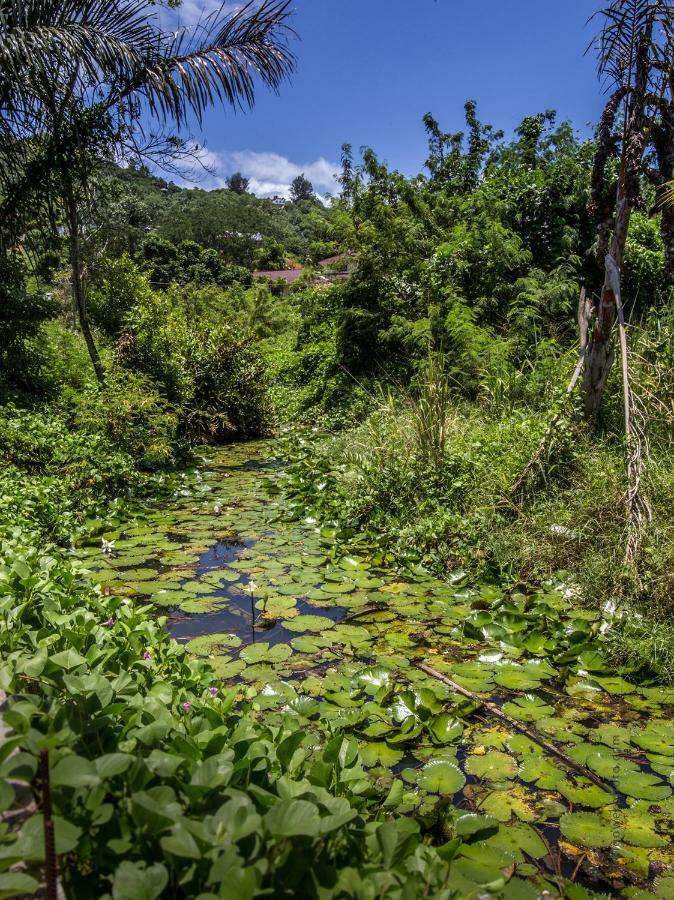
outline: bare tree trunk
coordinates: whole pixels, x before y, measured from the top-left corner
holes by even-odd
[[[674,286],[674,204],[667,204],[662,210],[661,224],[660,228],[664,246],[665,258],[665,274],[668,285]]]
[[[71,181],[65,179],[65,197],[69,237],[69,251],[71,270],[71,287],[74,305],[77,312],[79,323],[100,388],[106,387],[105,374],[98,351],[95,344],[89,321],[86,302],[86,295],[83,282],[78,210]]]
[[[613,270],[621,271],[631,214],[631,205],[622,186],[622,178],[618,196],[615,224],[612,242],[605,263],[605,278],[599,303],[595,310],[595,315],[587,344],[582,388],[586,418],[591,421],[596,421],[604,391],[614,360],[614,350],[611,339],[612,332],[616,319],[617,309],[614,289]]]

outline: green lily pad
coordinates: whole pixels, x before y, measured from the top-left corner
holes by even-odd
[[[516,760],[507,754],[497,751],[492,751],[482,755],[471,755],[467,757],[465,764],[466,772],[484,780],[493,781],[504,781],[514,777],[517,773],[518,767]]]
[[[631,732],[630,737],[633,744],[651,753],[668,756],[674,756],[674,725],[660,720],[656,720],[648,723],[645,727],[641,727]]]
[[[671,788],[660,780],[657,776],[639,771],[629,773],[616,779],[616,785],[619,791],[628,796],[643,800],[655,801],[664,800],[672,794]]]
[[[554,708],[547,704],[535,695],[528,694],[523,697],[516,698],[514,701],[509,701],[503,705],[504,712],[516,719],[526,722],[535,722],[540,719],[552,716],[554,713]]]
[[[469,813],[460,816],[454,823],[454,829],[456,834],[464,839],[470,837],[479,839],[483,839],[498,831],[499,827],[499,823],[497,819],[491,816]]]
[[[186,644],[186,650],[193,655],[204,657],[213,655],[225,648],[236,648],[240,646],[242,642],[240,638],[233,634],[212,634],[194,638]]]
[[[438,793],[444,796],[453,796],[463,788],[466,780],[464,775],[458,767],[449,761],[438,759],[427,762],[419,771],[418,780],[419,786],[430,793]]]
[[[525,822],[534,822],[539,817],[534,807],[535,797],[519,785],[505,790],[494,790],[483,799],[480,805],[481,811],[496,818],[501,822],[506,823],[510,822],[513,815]]]
[[[562,816],[559,823],[561,832],[570,842],[578,846],[595,849],[607,848],[612,846],[619,838],[622,830],[613,827],[599,816],[592,813],[578,812],[576,813],[568,813]]]
[[[427,727],[433,742],[438,744],[443,745],[455,742],[463,735],[464,729],[463,723],[448,713],[442,713],[429,721]]]
[[[534,783],[543,790],[556,790],[558,785],[565,780],[565,773],[540,752],[524,754],[521,758],[520,776],[524,781]]]
[[[403,757],[403,752],[393,749],[383,742],[370,742],[360,748],[360,754],[364,764],[369,767],[381,766],[390,767],[395,765],[401,761]]]
[[[298,633],[309,632],[320,632],[334,627],[335,624],[331,618],[315,615],[299,615],[292,619],[285,620],[281,623],[284,628],[289,631]]]
[[[267,643],[263,642],[249,645],[241,651],[240,657],[250,664],[264,663],[273,664],[282,662],[288,659],[292,654],[292,650],[287,644],[278,644],[272,647]]]
[[[494,677],[494,681],[499,685],[512,690],[533,690],[540,686],[541,680],[531,673],[526,667],[511,665],[498,668]]]
[[[632,761],[620,756],[614,754],[607,750],[589,755],[586,760],[586,765],[594,772],[602,778],[612,780],[640,771],[639,766]]]

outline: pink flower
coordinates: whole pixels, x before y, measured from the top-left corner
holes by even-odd
[[[110,627],[114,625],[115,619],[112,617],[110,617],[104,624],[106,625],[104,626]]]
[[[192,705],[190,702],[186,702],[182,704],[182,707],[185,712],[190,712]]]
[[[218,688],[214,687],[210,687],[209,689],[209,693],[214,697],[217,696],[218,692]]]
[[[143,659],[146,660],[151,660],[152,658],[151,652],[148,650],[146,650],[143,656]]]

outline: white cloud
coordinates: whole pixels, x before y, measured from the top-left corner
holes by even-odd
[[[289,196],[291,183],[298,175],[303,174],[309,179],[319,197],[323,198],[326,193],[334,195],[340,192],[337,177],[339,166],[322,157],[312,162],[298,164],[279,154],[272,152],[239,151],[223,153],[200,146],[196,151],[197,164],[191,173],[180,179],[180,183],[187,185],[191,184],[207,189],[226,187],[226,177],[234,172],[241,172],[250,182],[249,190],[259,197]]]
[[[238,151],[228,154],[226,161],[231,171],[239,171],[251,181],[250,190],[259,196],[272,196],[276,194],[288,197],[291,183],[298,175],[304,174],[312,183],[318,194],[337,193],[339,189],[337,178],[339,166],[321,157],[313,162],[298,164],[279,154],[271,152]]]
[[[221,13],[225,16],[232,15],[241,8],[241,3],[223,3],[223,0],[182,0],[181,5],[175,9],[164,6],[159,9],[159,15],[162,26],[167,29],[186,28],[190,29],[198,25],[211,24],[209,17],[216,13]]]

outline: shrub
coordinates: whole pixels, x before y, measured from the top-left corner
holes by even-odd
[[[103,392],[96,386],[92,386],[77,397],[75,403],[74,422],[77,427],[91,433],[101,433],[107,436],[114,445],[132,457],[142,468],[159,469],[175,462],[179,416],[160,395],[148,377],[122,370],[116,370],[108,373],[107,389]]]
[[[0,253],[0,400],[6,400],[10,394],[18,392],[34,392],[44,386],[41,358],[32,342],[38,336],[41,324],[56,313],[56,305],[52,295],[26,288],[26,266],[17,254]]]
[[[154,379],[163,394],[178,410],[182,432],[192,438],[221,440],[258,435],[266,430],[270,414],[264,365],[248,339],[238,340],[228,325],[214,327],[203,321],[189,320],[182,308],[172,305],[169,295],[153,294],[135,306],[128,319],[128,332],[120,338],[117,348],[118,358],[124,367],[139,370]]]
[[[89,308],[92,321],[108,335],[115,337],[122,331],[125,319],[135,305],[153,292],[148,277],[142,273],[128,255],[124,254],[120,258],[114,259],[107,257],[102,262],[95,282],[89,292]]]

